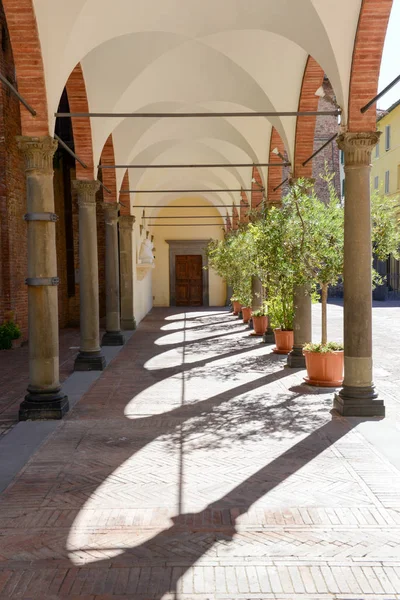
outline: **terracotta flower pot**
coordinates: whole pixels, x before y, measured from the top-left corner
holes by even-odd
[[[22,344],[22,338],[20,337],[21,338],[14,339],[11,341],[12,347],[12,349],[20,348]]]
[[[266,316],[261,316],[255,317],[253,314],[252,318],[253,320],[254,334],[257,335],[263,335],[267,329],[268,325],[268,317]]]
[[[242,307],[242,315],[243,321],[244,323],[248,323],[251,317],[251,308],[247,307]]]
[[[343,381],[344,361],[344,352],[340,351],[326,352],[324,353],[302,350],[305,357],[307,373],[308,377],[304,380],[310,385],[325,387],[337,387],[341,386]]]
[[[294,334],[293,330],[283,330],[279,328],[274,329],[274,333],[276,346],[273,350],[274,353],[281,354],[289,354],[292,349],[294,341]]]
[[[233,313],[236,317],[238,315],[240,310],[241,310],[241,306],[240,302],[236,301],[234,301],[232,302],[233,306]]]

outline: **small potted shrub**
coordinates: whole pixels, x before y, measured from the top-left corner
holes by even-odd
[[[284,296],[276,296],[269,301],[269,316],[271,320],[271,325],[273,328],[276,346],[273,350],[274,353],[281,354],[287,354],[292,350],[294,337],[293,326],[294,312],[293,294],[288,293]]]
[[[240,286],[241,288],[238,293],[238,297],[240,302],[241,308],[241,317],[244,323],[248,323],[250,321],[252,309],[251,308],[251,296],[250,279],[245,278]]]
[[[17,347],[20,345],[21,331],[18,325],[12,321],[5,321],[0,327],[0,349],[9,349]]]
[[[254,335],[260,336],[264,335],[265,331],[267,330],[268,324],[268,306],[265,302],[260,308],[252,312],[252,316],[254,331]]]
[[[242,306],[239,300],[234,296],[232,296],[231,299],[232,304],[233,308],[233,314],[236,316],[238,316],[240,311],[242,310]]]

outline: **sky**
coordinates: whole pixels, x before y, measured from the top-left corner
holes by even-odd
[[[400,74],[400,0],[393,0],[393,5],[390,18],[382,59],[379,83],[378,91],[380,91],[392,81]],[[378,108],[386,109],[400,99],[400,81],[378,101]]]

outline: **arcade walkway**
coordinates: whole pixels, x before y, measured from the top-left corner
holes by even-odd
[[[58,426],[0,497],[0,598],[103,600],[135,600],[310,599],[400,598],[400,458],[398,450],[399,369],[389,357],[396,357],[398,340],[392,325],[399,322],[399,308],[376,308],[373,317],[383,322],[387,336],[379,332],[386,354],[377,351],[377,382],[384,393],[388,416],[385,421],[331,418],[332,393],[302,386],[304,372],[284,369],[285,358],[271,354],[271,348],[249,336],[249,329],[225,310],[185,311],[154,308],[123,349],[68,416]],[[341,308],[330,305],[331,338],[340,326]]]

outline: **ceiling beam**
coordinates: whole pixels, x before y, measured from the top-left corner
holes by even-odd
[[[120,169],[165,169],[188,168],[192,169],[197,168],[242,168],[265,167],[277,167],[290,166],[291,162],[274,163],[239,163],[205,164],[160,164],[138,165],[98,165],[98,169],[113,169],[111,168]]]
[[[57,112],[53,115],[58,118],[80,118],[84,117],[97,118],[152,118],[156,119],[163,118],[211,118],[226,117],[230,118],[255,117],[285,117],[302,116],[306,117],[313,116],[339,116],[341,113],[340,109],[325,111],[276,111],[232,112],[214,112],[168,113],[143,113],[139,112],[127,113],[108,113],[86,112]]]

